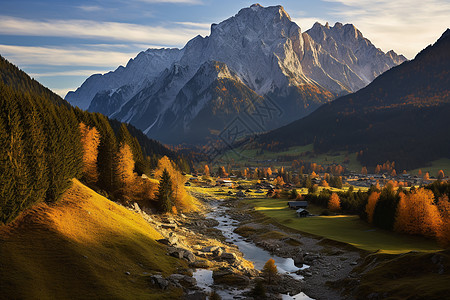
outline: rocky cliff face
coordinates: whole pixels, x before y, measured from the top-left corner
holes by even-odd
[[[392,51],[385,54],[370,43],[353,25],[336,23],[333,27],[317,23],[308,31],[302,33],[300,27],[289,18],[282,6],[263,7],[257,4],[240,10],[238,14],[220,23],[211,25],[211,36],[204,37],[198,36],[188,42],[183,49],[151,49],[141,53],[124,68],[120,66],[116,71],[101,75],[92,75],[76,92],[70,92],[65,98],[73,104],[91,111],[98,111],[136,126],[150,136],[169,143],[188,142],[203,142],[205,137],[217,134],[234,116],[256,109],[253,101],[262,102],[261,98],[269,99],[278,109],[283,118],[273,118],[255,130],[267,130],[305,116],[322,104],[332,100],[338,95],[355,91],[365,86],[381,73],[406,60]],[[201,129],[203,140],[196,131]]]

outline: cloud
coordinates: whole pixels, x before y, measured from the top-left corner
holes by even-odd
[[[79,69],[80,70],[62,71],[51,72],[37,73],[28,73],[28,75],[34,78],[52,77],[69,76],[89,76],[93,74],[103,74],[109,72],[109,69],[99,70]]]
[[[297,11],[291,15],[291,19],[298,25],[299,25],[303,33],[309,29],[313,26],[315,22],[318,22],[324,25],[326,24],[327,20],[325,20],[321,17],[313,17],[309,16],[306,12],[301,11]]]
[[[89,12],[94,12],[102,10],[103,9],[99,6],[93,6],[84,5],[76,7],[84,11]]]
[[[35,47],[25,46],[3,45],[0,44],[0,53],[15,64],[21,66],[43,65],[54,66],[78,66],[101,67],[105,67],[114,68],[120,65],[126,64],[130,58],[136,56],[135,52],[131,53],[114,51],[109,51],[91,50],[76,48],[68,49],[49,47]]]
[[[207,35],[210,31],[205,28],[202,31],[198,26],[194,28],[186,28],[186,25],[177,24],[171,27],[155,26],[148,26],[128,23],[110,22],[102,22],[86,20],[50,20],[40,21],[4,16],[0,16],[0,34],[9,35],[40,36],[45,36],[75,38],[83,38],[101,40],[131,42],[157,44],[171,46],[182,46],[191,38],[199,34]]]
[[[177,24],[182,25],[188,27],[197,28],[206,29],[204,30],[209,30],[211,26],[211,24],[209,23],[205,23],[187,22],[174,22],[174,24]]]
[[[413,58],[417,53],[428,45],[436,41],[449,25],[450,7],[450,2],[447,0],[398,0],[394,1],[390,0],[324,0],[338,5],[333,5],[327,13],[344,22],[353,23],[362,33],[378,47],[381,47],[385,52],[392,49],[398,53],[402,53],[409,58]]]

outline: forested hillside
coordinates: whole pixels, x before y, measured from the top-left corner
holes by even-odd
[[[345,150],[359,153],[358,158],[363,165],[373,167],[388,160],[395,161],[397,169],[414,169],[434,160],[448,156],[450,152],[450,88],[450,30],[447,30],[434,45],[426,48],[412,60],[393,68],[376,78],[371,84],[357,92],[340,98],[319,108],[309,116],[261,136],[256,144],[267,149],[280,150],[292,146],[314,144],[314,152],[321,153]]]
[[[71,107],[67,102],[43,86],[3,58],[0,58],[0,147],[0,223],[9,223],[21,212],[36,203],[44,201],[50,203],[57,201],[63,193],[71,184],[73,178],[78,178],[88,182],[98,191],[113,198],[120,195],[120,167],[121,150],[128,147],[133,156],[128,160],[132,162],[131,171],[138,174],[147,173],[156,166],[159,158],[168,155],[183,171],[189,171],[189,161],[155,141],[150,140],[135,128],[109,119],[101,114],[85,112]],[[94,165],[97,174],[91,175],[85,168],[90,163]],[[93,150],[96,155],[95,160],[88,158]]]

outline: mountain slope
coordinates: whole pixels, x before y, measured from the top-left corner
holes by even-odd
[[[282,6],[263,7],[256,4],[241,10],[234,16],[218,24],[212,24],[210,36],[204,37],[198,36],[188,42],[183,49],[150,49],[140,54],[124,68],[120,67],[116,71],[103,75],[92,75],[76,92],[70,92],[65,98],[73,104],[87,108],[91,111],[99,111],[119,120],[133,124],[151,137],[156,137],[165,142],[202,142],[220,132],[236,115],[237,111],[231,111],[219,123],[203,122],[208,134],[200,140],[198,135],[192,135],[193,121],[199,112],[209,108],[206,114],[213,115],[216,108],[211,104],[223,101],[234,101],[231,97],[244,99],[251,93],[276,103],[283,113],[283,117],[266,123],[264,127],[252,131],[259,131],[278,127],[308,114],[324,103],[331,101],[336,96],[358,90],[386,70],[404,61],[405,57],[397,56],[394,52],[384,53],[375,47],[352,25],[337,24],[332,28],[317,23],[310,31],[302,33],[298,25],[293,22]],[[205,91],[210,88],[211,82],[224,80],[245,94],[216,95],[188,92],[193,86],[193,81],[198,90]],[[151,70],[146,73],[141,70]]]
[[[167,255],[165,247],[154,240],[162,237],[142,217],[118,205],[99,195],[74,179],[74,184],[65,194],[60,202],[54,205],[41,204],[26,212],[12,224],[0,226],[0,254],[2,266],[0,270],[0,288],[3,297],[11,299],[84,299],[88,298],[105,299],[173,299],[180,295],[175,290],[163,291],[151,288],[143,273],[161,272],[166,275],[176,273],[178,267],[185,267],[181,261]]]
[[[314,151],[321,152],[347,150],[354,152],[362,151],[359,158],[362,163],[371,166],[390,160],[395,161],[398,169],[410,169],[440,157],[448,157],[450,150],[450,99],[450,30],[447,30],[437,42],[420,52],[413,60],[391,69],[374,80],[371,84],[357,92],[340,98],[323,106],[310,115],[297,121],[259,137],[258,142],[265,144],[279,142],[281,147],[314,143]]]

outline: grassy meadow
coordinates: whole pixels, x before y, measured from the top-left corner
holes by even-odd
[[[317,236],[349,244],[362,250],[372,252],[377,251],[381,253],[397,254],[412,251],[436,251],[441,249],[434,241],[419,237],[395,233],[377,228],[363,221],[357,215],[318,216],[325,208],[309,205],[308,210],[316,216],[304,218],[297,218],[295,211],[288,208],[287,205],[288,199],[277,199],[267,198],[262,194],[252,192],[246,194],[249,196],[242,201],[253,206],[256,212],[260,213],[278,223],[289,228]],[[207,188],[195,186],[190,190],[220,198],[235,197],[227,195],[228,191],[237,191],[224,187],[220,188],[216,187]],[[240,181],[245,187],[253,182],[248,181]],[[307,189],[297,189],[301,193],[307,193]],[[341,191],[345,191],[349,187],[344,187]],[[329,188],[334,191],[338,191],[340,189]]]

